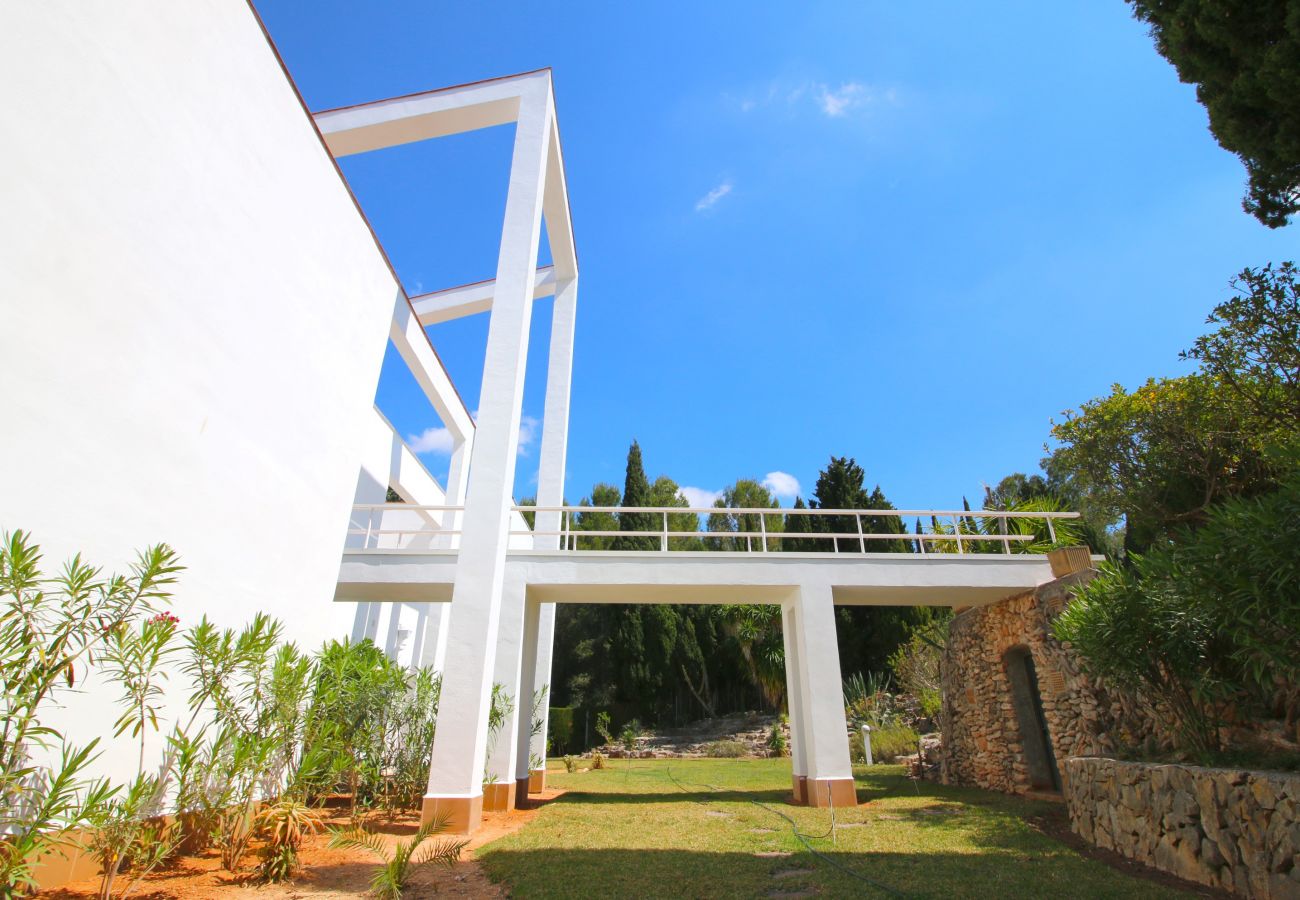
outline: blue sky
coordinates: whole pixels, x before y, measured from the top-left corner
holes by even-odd
[[[743,476],[809,491],[830,454],[854,456],[897,506],[949,508],[1012,471],[1036,472],[1053,416],[1119,384],[1189,371],[1178,359],[1240,268],[1296,257],[1297,226],[1271,232],[1240,211],[1243,167],[1213,141],[1191,87],[1181,85],[1121,0],[970,3],[479,3],[259,0],[256,4],[307,102],[315,110],[542,67],[552,66],[582,272],[566,492],[574,503],[598,480],[621,484],[627,444],[640,440],[650,477],[665,473],[706,496]],[[409,291],[426,291],[493,276],[513,132],[501,128],[344,160],[344,169]],[[433,327],[429,333],[471,408],[477,403],[487,318],[480,317]],[[379,402],[402,433],[420,438],[438,421],[401,366],[388,364]],[[535,308],[524,425],[541,418],[549,301]],[[535,438],[520,456],[517,495],[531,494],[537,466]],[[435,475],[447,470],[435,433],[420,443]]]

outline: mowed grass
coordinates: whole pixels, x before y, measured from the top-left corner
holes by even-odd
[[[838,811],[834,840],[829,810],[788,806],[791,770],[789,760],[612,760],[609,769],[568,774],[552,769],[547,779],[569,793],[547,805],[530,825],[481,849],[477,854],[489,875],[521,898],[818,896],[825,897],[953,897],[1008,898],[1027,897],[1152,898],[1185,896],[1149,881],[1133,878],[1084,857],[1035,829],[1024,817],[1060,814],[1060,808],[981,791],[913,783],[897,765],[862,768],[855,772],[862,806]],[[793,820],[824,859],[807,850],[783,815]]]

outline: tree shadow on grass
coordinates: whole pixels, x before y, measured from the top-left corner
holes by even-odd
[[[612,791],[584,792],[580,789],[570,789],[567,793],[551,802],[558,804],[604,805],[608,804],[621,805],[674,803],[705,803],[754,801],[771,804],[785,804],[791,799],[790,790],[696,790],[684,791],[673,789],[652,792],[624,793]]]
[[[805,852],[710,852],[682,849],[573,849],[557,847],[517,850],[487,847],[478,856],[490,876],[521,896],[544,898],[607,896],[650,897],[771,897],[794,896],[849,897],[997,897],[1001,900],[1055,895],[1118,898],[1174,897],[1178,895],[1079,859],[1058,860],[1037,856],[988,856],[967,853],[847,852],[825,848],[824,858]]]

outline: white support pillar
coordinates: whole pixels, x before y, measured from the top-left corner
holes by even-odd
[[[563,505],[577,299],[578,280],[576,274],[557,285],[553,307],[538,479],[537,506],[542,507]],[[548,696],[540,711],[542,724],[538,734],[531,736],[526,750],[521,746],[521,779],[529,781],[521,790],[538,792],[544,788],[549,706],[550,678],[556,608],[552,602],[536,609],[536,631],[530,634],[526,628],[526,660],[529,704],[536,690],[545,686]],[[538,512],[535,527],[537,531],[559,531],[562,519],[560,512]],[[541,535],[533,539],[535,549],[559,549],[561,539],[556,535]],[[541,760],[541,766],[533,772],[528,763],[535,757]]]
[[[545,725],[549,700],[549,660],[551,645],[549,638],[553,625],[553,618],[549,626],[544,622],[548,614],[553,617],[556,605],[528,600],[525,605],[520,696],[524,698],[517,740],[517,755],[515,773],[516,805],[522,806],[527,800],[528,794],[543,791],[545,779]],[[538,713],[541,718],[541,729],[538,734],[533,734],[532,704],[538,690],[543,688],[547,690],[547,697]],[[543,760],[541,766],[535,769],[532,763],[533,755]],[[539,658],[543,653],[546,657],[545,661]]]
[[[415,668],[422,667],[423,646],[426,635],[428,623],[430,619],[430,608],[432,604],[422,603],[417,606],[417,620],[412,638],[412,649],[410,667]]]
[[[443,672],[445,665],[451,607],[448,603],[438,603],[431,609],[421,653],[420,667],[431,667],[438,672]],[[472,432],[454,445],[450,461],[446,492],[446,503],[450,506],[461,506],[465,504],[469,467],[472,453],[473,437]],[[449,532],[459,530],[463,521],[463,513],[448,510],[443,516],[442,527]],[[457,549],[460,545],[460,535],[449,534],[439,540],[436,546],[442,549]]]
[[[493,682],[500,685],[512,703],[512,709],[507,713],[492,745],[488,747],[487,774],[490,780],[484,787],[483,807],[490,811],[507,811],[515,807],[515,773],[519,729],[529,727],[521,723],[528,720],[530,704],[521,685],[521,665],[523,650],[525,582],[518,576],[507,574],[503,590]]]
[[[480,824],[482,809],[482,768],[486,746],[487,718],[503,594],[506,555],[532,303],[541,225],[543,186],[553,112],[549,77],[528,82],[521,92],[493,306],[490,319],[476,433],[467,484],[466,506],[453,593],[440,707],[442,726],[436,732],[422,817],[425,822],[445,818],[452,833],[471,833]]]
[[[529,764],[529,792],[536,793],[544,790],[548,741],[549,709],[551,702],[551,668],[555,619],[558,605],[554,603],[538,604],[538,638],[534,641],[535,653],[532,669],[534,677],[530,691],[530,700],[540,689],[545,691],[538,713],[541,721],[540,728],[536,734],[530,734],[528,756]],[[540,766],[535,766],[531,763],[534,758],[540,761]]]
[[[354,620],[354,624],[351,638],[353,643],[358,643],[366,639],[374,641],[377,635],[379,617],[381,609],[381,604],[373,602],[358,602]]]
[[[797,595],[782,607],[782,622],[787,688],[787,699],[791,737],[792,787],[794,803],[802,805],[807,803],[806,783],[808,772],[807,758],[806,709],[799,655],[799,642],[797,636],[799,607]]]
[[[838,651],[832,590],[828,584],[800,587],[794,631],[799,688],[804,714],[802,731],[806,737],[806,804],[813,806],[856,806],[856,793],[853,781]]]
[[[390,615],[384,650],[386,656],[393,662],[397,662],[399,629],[401,614],[403,604],[397,602],[387,603]]]

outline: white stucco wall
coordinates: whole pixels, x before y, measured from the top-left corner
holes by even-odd
[[[361,454],[398,287],[244,0],[43,0],[0,5],[0,343],[5,389],[0,440],[0,528],[32,531],[52,566],[77,550],[108,570],[125,568],[137,548],[163,540],[177,548],[186,567],[172,607],[186,626],[204,616],[237,627],[262,610],[284,619],[290,636],[308,649],[349,632],[354,607],[331,602]],[[110,732],[117,710],[93,684],[60,715],[78,740]],[[119,743],[103,757],[105,771],[134,774],[134,751]]]

